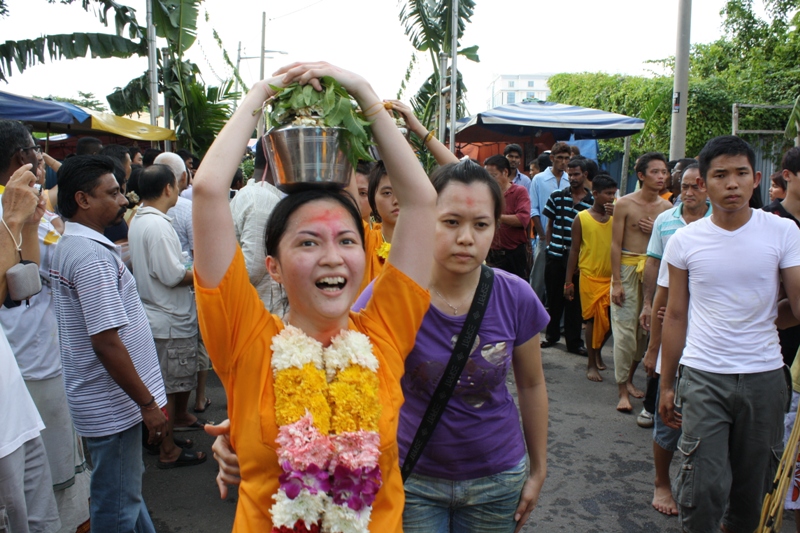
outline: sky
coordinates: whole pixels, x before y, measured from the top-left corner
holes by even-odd
[[[486,109],[490,82],[499,74],[551,74],[565,72],[604,72],[646,76],[659,67],[644,62],[665,58],[675,54],[679,0],[573,0],[552,1],[528,0],[476,0],[475,14],[462,39],[462,46],[479,45],[480,64],[459,57],[458,65],[468,89],[467,106],[472,114]],[[259,55],[262,11],[267,13],[265,48],[288,53],[271,54],[264,67],[267,75],[286,63],[305,60],[324,60],[365,76],[383,99],[395,97],[414,51],[398,18],[402,0],[295,0],[283,3],[276,0],[205,0],[201,6],[197,41],[187,56],[199,65],[205,83],[212,85],[232,76],[212,35],[212,28],[217,30],[230,57],[235,61],[239,41],[245,57]],[[78,97],[78,91],[91,92],[105,104],[105,95],[143,73],[147,67],[146,57],[125,59],[94,59],[62,60],[36,65],[21,73],[14,68],[7,84],[0,83],[0,90],[21,95]],[[93,12],[84,12],[78,0],[72,5],[49,4],[46,0],[7,0],[10,15],[0,19],[0,37],[2,41],[81,31],[114,33],[113,27],[105,28]],[[692,12],[691,42],[710,43],[722,35],[720,11],[726,0],[694,0]],[[406,100],[432,71],[428,53],[419,55]],[[241,60],[240,73],[247,84],[259,77],[259,59]],[[117,0],[134,8],[141,25],[145,23],[145,0]]]

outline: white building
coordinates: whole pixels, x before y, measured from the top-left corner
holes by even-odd
[[[551,92],[547,84],[550,74],[525,74],[517,75],[503,74],[497,76],[490,84],[488,88],[489,96],[487,103],[489,108],[521,102],[526,99],[535,99],[545,101],[547,100]]]

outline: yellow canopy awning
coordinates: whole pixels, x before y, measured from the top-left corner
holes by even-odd
[[[136,140],[151,141],[176,140],[175,132],[165,128],[154,126],[138,121],[108,113],[85,109],[91,116],[91,128],[112,133]]]

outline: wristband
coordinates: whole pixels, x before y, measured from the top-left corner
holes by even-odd
[[[423,144],[426,145],[432,139],[434,135],[434,132],[435,131],[431,130],[424,139]]]
[[[574,284],[572,283],[567,283],[564,285],[564,289],[566,289],[574,287]]]
[[[144,404],[139,404],[140,407],[145,409],[157,402],[156,401],[155,398],[151,394],[151,400]]]

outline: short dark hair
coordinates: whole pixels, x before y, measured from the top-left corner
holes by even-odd
[[[682,181],[683,177],[688,170],[693,169],[698,169],[699,172],[699,163],[695,160],[691,160],[692,162],[690,163],[682,170],[681,175],[681,179]]]
[[[586,161],[587,173],[588,173],[587,178],[588,181],[592,182],[594,178],[599,174],[599,168],[596,162],[592,159],[586,158],[585,161]]]
[[[567,166],[569,168],[579,168],[583,172],[588,172],[587,159],[581,156],[577,156],[570,159]]]
[[[600,173],[593,177],[595,178],[592,181],[592,192],[602,192],[612,188],[614,189],[618,189],[618,185],[614,179],[610,175],[606,173]]]
[[[128,147],[120,145],[112,144],[104,146],[100,152],[100,155],[108,156],[114,158],[122,164],[126,161],[126,155],[130,156]]]
[[[138,185],[138,194],[141,200],[155,200],[162,196],[163,192],[168,185],[171,185],[177,189],[177,180],[171,168],[165,165],[159,164],[153,164],[144,170],[139,178]]]
[[[31,138],[30,132],[21,122],[14,120],[0,120],[0,174],[4,174],[9,170],[11,163],[13,157],[20,148],[27,148]]]
[[[780,188],[786,192],[787,187],[787,183],[783,175],[782,171],[777,171],[770,176],[771,180],[774,185]]]
[[[728,135],[716,137],[707,142],[701,151],[698,158],[701,176],[705,181],[711,162],[717,157],[725,155],[729,156],[746,155],[751,168],[754,172],[755,166],[755,154],[752,148],[747,142],[736,136]]]
[[[373,162],[364,161],[360,160],[357,164],[355,171],[356,173],[361,174],[367,176],[369,175],[373,168],[374,164]]]
[[[796,175],[800,170],[800,147],[793,147],[786,152],[782,159],[781,170],[788,170]]]
[[[662,153],[658,152],[647,152],[638,158],[635,165],[634,169],[637,175],[640,173],[644,175],[646,172],[649,165],[652,161],[659,161],[664,162],[665,166],[669,163],[666,158]]]
[[[132,161],[135,157],[137,153],[138,154],[142,153],[141,150],[138,145],[133,145],[127,148]]]
[[[521,147],[517,144],[509,144],[505,146],[503,155],[506,156],[510,154],[508,153],[515,152],[516,152],[521,159],[523,156],[523,152]]]
[[[573,156],[580,156],[581,154],[579,147],[575,145],[570,145],[570,152],[571,152]]]
[[[187,150],[183,149],[180,149],[175,152],[178,155],[185,161],[188,159],[193,159],[193,154]]]
[[[549,154],[542,154],[538,156],[537,160],[540,172],[544,172],[548,167],[552,166],[552,162],[551,162]]]
[[[243,172],[241,168],[242,167],[237,167],[236,172],[235,172],[231,182],[231,189],[236,188],[234,187],[238,184],[236,183],[241,184],[240,186],[244,184],[244,179]]]
[[[143,167],[139,165],[133,165],[132,168],[131,174],[126,185],[126,193],[135,193],[141,199],[139,193],[139,181],[141,176],[144,171]]]
[[[504,169],[510,176],[510,165],[505,157],[498,154],[489,157],[485,159],[483,164],[484,168],[488,166],[494,166],[497,170],[502,172]]]
[[[561,153],[565,153],[569,155],[573,155],[572,154],[570,147],[566,142],[557,142],[550,148],[550,155],[554,156]]]
[[[114,160],[108,156],[92,155],[83,155],[65,159],[58,172],[58,187],[57,202],[60,215],[67,219],[71,218],[79,211],[75,196],[77,192],[92,193],[97,186],[102,176],[114,172]]]
[[[374,165],[368,176],[368,201],[372,212],[371,214],[376,221],[381,222],[381,218],[378,212],[375,199],[381,179],[388,173],[382,160],[378,160]]]
[[[97,155],[102,148],[102,141],[94,137],[83,137],[78,140],[76,146],[76,155]]]
[[[292,192],[277,203],[269,218],[265,235],[265,254],[277,258],[278,256],[279,244],[286,231],[291,215],[301,207],[309,202],[328,200],[342,205],[351,216],[359,234],[362,247],[364,247],[364,227],[360,212],[356,206],[356,201],[345,191],[335,189],[315,187]],[[359,284],[361,280],[350,280]]]
[[[163,152],[162,150],[153,148],[149,148],[145,150],[143,155],[143,159],[142,163],[145,168],[151,166],[154,162],[155,158]]]
[[[461,183],[467,185],[474,183],[483,183],[488,187],[494,206],[493,212],[495,221],[499,220],[502,213],[504,202],[503,194],[496,180],[493,179],[484,168],[470,160],[465,160],[458,163],[450,163],[437,168],[431,176],[431,181],[438,195],[452,182]]]

